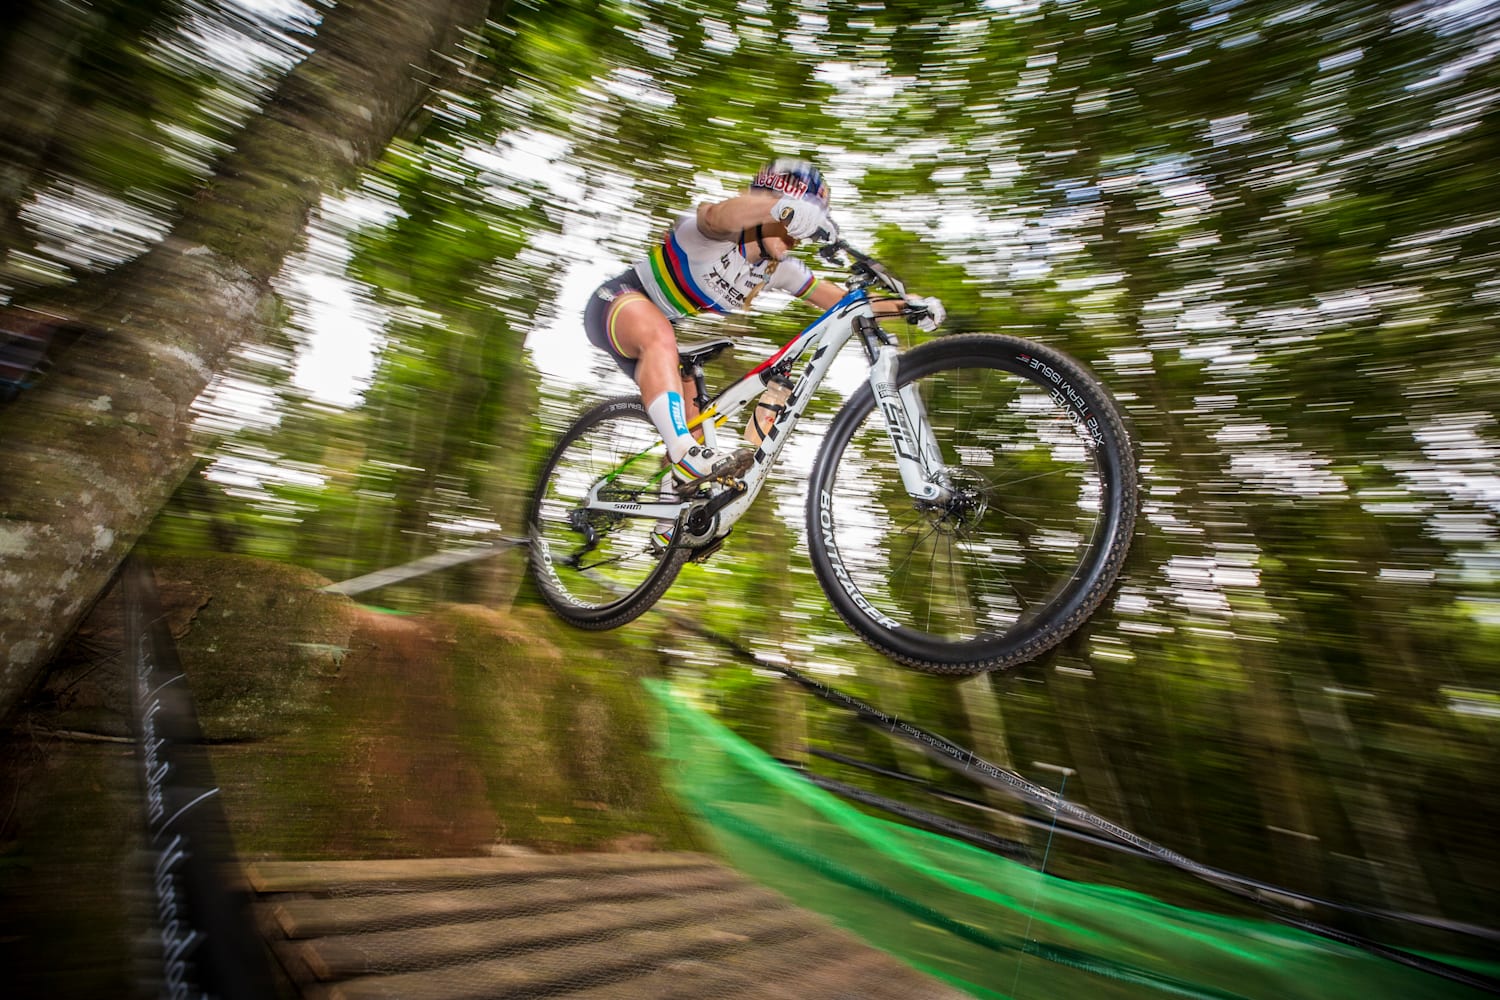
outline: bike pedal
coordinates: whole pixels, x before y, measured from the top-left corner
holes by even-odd
[[[718,483],[736,491],[742,491],[746,487],[738,478],[750,469],[754,461],[754,453],[747,450],[734,461],[726,463],[723,467],[717,468],[702,477],[678,484],[675,488],[679,495],[687,496],[707,485]]]

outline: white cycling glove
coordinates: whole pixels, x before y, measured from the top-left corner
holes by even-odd
[[[838,230],[825,211],[812,202],[788,195],[778,200],[771,213],[773,219],[782,222],[789,236],[799,240],[810,240],[823,243],[830,243],[837,239]]]
[[[942,324],[946,317],[946,312],[940,300],[935,297],[909,296],[906,297],[907,303],[924,310],[925,314],[916,317],[916,325],[925,332],[933,332]]]

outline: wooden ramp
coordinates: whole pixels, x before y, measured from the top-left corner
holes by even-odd
[[[259,922],[288,978],[303,997],[351,1000],[549,997],[571,1000],[713,1000],[717,998],[768,1000],[956,1000],[968,996],[903,964],[703,855],[676,852],[418,860],[257,863],[246,869]]]

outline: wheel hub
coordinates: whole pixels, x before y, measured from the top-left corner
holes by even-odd
[[[948,470],[948,498],[941,503],[920,505],[927,513],[935,529],[949,535],[961,535],[984,518],[989,506],[982,478],[961,468]]]

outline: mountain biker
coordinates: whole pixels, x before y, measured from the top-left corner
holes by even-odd
[[[782,157],[763,166],[745,192],[679,217],[648,256],[620,275],[603,283],[591,296],[583,317],[589,341],[607,353],[639,385],[643,405],[666,445],[674,486],[686,493],[709,476],[743,471],[754,451],[748,448],[720,456],[694,438],[687,426],[692,416],[692,383],[682,377],[674,325],[681,320],[702,312],[724,313],[747,308],[762,288],[769,287],[789,293],[824,311],[842,299],[846,289],[815,276],[803,262],[786,255],[802,241],[832,242],[839,230],[828,215],[829,189],[820,172],[806,160]],[[944,318],[940,301],[930,298],[921,300],[929,318],[921,324],[930,330]],[[896,314],[903,308],[899,299],[876,304],[878,314]],[[657,542],[668,543],[670,526],[658,525]]]

